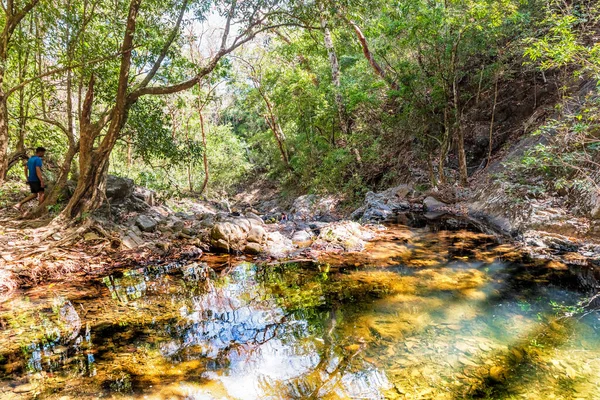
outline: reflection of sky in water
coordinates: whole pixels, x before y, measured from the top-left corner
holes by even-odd
[[[301,382],[303,377],[316,369],[321,360],[317,346],[320,342],[310,337],[308,322],[286,314],[271,298],[265,298],[255,279],[254,269],[248,265],[242,265],[235,270],[227,284],[221,287],[212,287],[208,292],[192,299],[192,308],[182,307],[181,316],[186,322],[181,335],[176,339],[162,343],[160,347],[162,355],[172,358],[189,347],[201,348],[201,356],[218,360],[203,376],[209,379],[219,381],[230,396],[243,399],[262,399],[271,391],[270,386],[275,382],[297,381]],[[358,372],[346,371],[332,379],[322,388],[330,390],[339,387],[340,394],[357,398],[372,398],[381,388],[390,387],[384,373],[373,367]],[[334,371],[341,360],[333,357],[329,362],[328,370]],[[202,398],[201,393],[189,394],[190,398]],[[291,393],[297,388],[289,387]]]

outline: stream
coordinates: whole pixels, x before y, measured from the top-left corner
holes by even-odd
[[[591,268],[528,260],[512,247],[464,226],[399,221],[395,223],[363,253],[326,256],[321,261],[260,265],[234,259],[209,258],[208,265],[197,263],[181,266],[147,266],[119,272],[99,280],[53,284],[25,291],[0,304],[0,399],[48,398],[52,399],[121,398],[158,399],[515,399],[600,399],[600,313],[580,305],[596,293],[600,274]]]

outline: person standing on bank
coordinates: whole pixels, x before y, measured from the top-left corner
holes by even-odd
[[[42,147],[38,147],[34,156],[30,157],[28,160],[24,170],[26,176],[27,184],[30,186],[31,194],[13,207],[20,212],[22,206],[26,203],[36,198],[36,196],[40,205],[44,199],[45,184],[43,179],[42,170],[43,165],[42,160],[45,154],[46,149]]]

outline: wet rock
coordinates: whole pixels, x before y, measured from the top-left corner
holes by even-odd
[[[438,200],[431,196],[428,196],[423,202],[424,207],[425,211],[431,211],[431,212],[443,210],[442,209],[448,205]]]
[[[494,366],[490,368],[490,373],[489,371],[490,377],[491,379],[496,382],[501,383],[505,381],[508,374],[508,372],[505,367],[499,366]]]
[[[156,220],[148,216],[144,215],[139,215],[136,219],[135,223],[142,232],[154,232],[156,229],[158,224]]]

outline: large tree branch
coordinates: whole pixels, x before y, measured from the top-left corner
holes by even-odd
[[[147,86],[155,76],[162,64],[170,47],[176,38],[179,32],[180,28],[185,12],[187,9],[188,0],[183,0],[182,7],[175,26],[171,32],[164,45],[158,57],[153,66],[144,79],[139,85],[138,88],[142,88]]]
[[[10,7],[8,7],[7,11],[9,14],[7,19],[5,28],[7,37],[10,37],[18,25],[25,16],[38,4],[40,0],[32,0],[26,4],[19,12],[13,14],[12,6],[12,2],[9,2]]]
[[[221,42],[220,51],[224,51],[226,49],[228,37],[230,32],[231,22],[234,15],[237,2],[236,0],[233,0],[228,14],[227,17],[225,28],[222,38]]]
[[[260,33],[283,26],[288,24],[278,24],[264,27],[256,30],[246,35],[247,29],[242,33],[238,35],[232,44],[228,48],[219,50],[213,57],[206,66],[205,66],[193,77],[185,81],[172,85],[168,86],[148,87],[140,88],[130,93],[128,100],[131,104],[141,97],[147,95],[165,95],[179,92],[190,89],[199,82],[202,78],[210,73],[218,64],[221,59],[225,56],[256,37]]]
[[[347,18],[339,13],[340,17],[348,23],[353,29],[362,48],[365,57],[377,75],[381,78],[394,90],[399,90],[399,86],[394,80],[390,78],[385,70],[377,62],[374,57],[370,49],[366,38],[359,26],[353,21]]]

